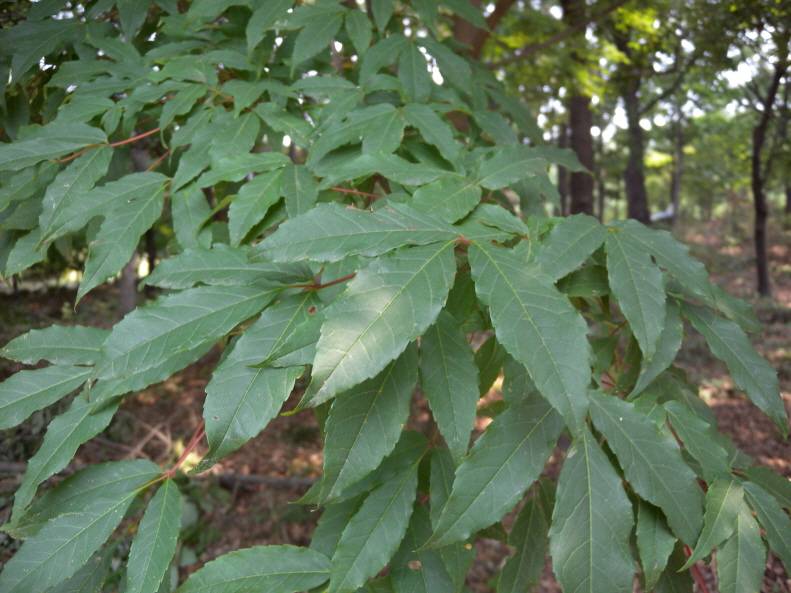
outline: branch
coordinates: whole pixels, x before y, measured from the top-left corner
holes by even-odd
[[[679,72],[673,83],[639,110],[639,114],[642,115],[649,112],[660,102],[672,95],[678,90],[686,75],[692,66],[700,56],[700,53],[696,50],[684,66],[681,67]]]
[[[533,54],[563,41],[583,31],[590,25],[595,24],[626,3],[629,0],[615,0],[613,3],[600,11],[593,13],[588,20],[565,28],[544,41],[526,46],[512,55],[499,61],[488,64],[487,67],[492,68],[498,68],[516,62]]]
[[[132,143],[152,135],[160,131],[160,127],[157,127],[129,138],[111,143],[105,143],[91,144],[73,153],[55,161],[60,164],[66,163],[77,158],[92,148],[96,148],[102,146],[108,146],[112,148]]]

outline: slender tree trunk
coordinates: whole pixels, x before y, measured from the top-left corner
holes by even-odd
[[[597,212],[597,216],[600,222],[604,222],[605,217],[606,197],[606,187],[603,167],[601,166],[601,162],[604,152],[604,144],[603,135],[601,132],[596,141],[597,154],[594,163],[594,168],[597,190],[597,199],[598,203]]]
[[[759,120],[754,128],[752,137],[751,180],[754,208],[754,238],[756,262],[757,290],[761,296],[771,296],[771,291],[767,252],[767,234],[768,206],[765,193],[765,182],[770,172],[764,169],[762,156],[767,134],[771,120],[775,101],[781,81],[787,70],[787,39],[785,39],[786,48],[775,65],[772,80],[763,101],[762,110]]]
[[[640,79],[635,76],[628,80],[623,97],[627,117],[628,133],[628,158],[624,177],[627,203],[627,216],[646,224],[650,224],[650,214],[645,183],[644,164],[644,135],[640,123],[639,89]]]
[[[592,115],[590,107],[590,97],[582,95],[575,95],[570,98],[569,103],[570,137],[570,144],[582,165],[587,168],[589,172],[571,172],[569,186],[570,200],[570,214],[583,213],[592,215],[594,211],[594,180],[592,173],[594,167],[593,150],[593,139],[591,134],[592,120]]]
[[[591,174],[594,166],[593,157],[593,140],[591,132],[592,123],[591,100],[589,96],[581,91],[578,84],[573,83],[567,106],[569,115],[570,145],[580,161],[590,172],[571,172],[569,182],[570,204],[569,210],[571,214],[579,213],[594,214],[594,180]],[[581,28],[581,34],[587,21],[585,0],[562,0],[563,18],[568,28]],[[584,69],[586,65],[585,50],[585,38],[583,34],[573,40],[578,44],[572,52],[572,58],[578,69]]]
[[[674,139],[673,170],[671,180],[671,201],[673,213],[672,220],[672,224],[674,227],[680,216],[680,205],[681,183],[683,172],[683,162],[684,158],[683,149],[684,140],[683,135],[683,125],[681,113],[679,111],[674,127]]]
[[[569,211],[569,173],[567,169],[561,165],[557,165],[558,192],[560,196],[560,204],[561,216],[566,216]],[[568,131],[566,125],[561,125],[558,140],[558,146],[561,148],[568,148]]]
[[[791,181],[786,180],[785,185],[785,214],[791,217]]]
[[[134,253],[132,257],[122,270],[118,285],[119,287],[119,310],[122,317],[133,310],[137,304],[137,292],[136,288],[137,278],[137,268],[139,261],[138,254]]]

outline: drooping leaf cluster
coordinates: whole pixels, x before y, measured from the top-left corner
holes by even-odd
[[[629,592],[638,572],[646,591],[691,591],[690,573],[677,571],[716,552],[721,591],[758,591],[768,545],[791,567],[791,490],[787,482],[756,466],[716,429],[714,417],[674,361],[689,327],[700,333],[746,395],[786,433],[787,420],[774,371],[754,350],[746,332],[757,329],[750,309],[709,282],[706,270],[669,234],[632,221],[605,225],[590,217],[547,218],[545,205],[558,197],[548,174],[551,163],[578,166],[572,154],[543,145],[528,112],[447,35],[451,14],[484,26],[479,10],[463,0],[370,3],[370,14],[353,3],[231,0],[133,2],[102,0],[65,9],[59,1],[32,4],[26,20],[1,33],[4,143],[0,147],[0,263],[6,277],[21,273],[55,253],[84,264],[77,300],[118,274],[152,226],[166,230],[168,255],[144,281],[162,292],[109,329],[55,326],[22,334],[2,348],[3,357],[40,368],[19,371],[0,385],[0,429],[12,428],[38,410],[70,396],[70,407],[52,421],[18,488],[5,532],[25,541],[0,574],[1,593],[100,590],[118,544],[134,531],[124,562],[124,591],[171,591],[170,564],[178,547],[184,476],[143,459],[94,464],[45,489],[39,486],[68,466],[78,447],[103,431],[127,396],[174,375],[220,343],[225,351],[205,389],[204,418],[208,450],[196,471],[206,470],[264,430],[294,392],[300,396],[296,411],[312,409],[320,420],[325,445],[323,476],[301,501],[324,509],[310,547],[260,546],[228,553],[202,567],[178,587],[183,593],[319,590],[460,592],[473,556],[470,543],[491,527],[526,499],[506,539],[514,551],[497,580],[499,592],[524,591],[538,581],[547,553],[564,591]],[[405,427],[414,397],[425,398],[436,429],[429,437]],[[550,458],[563,461],[557,486],[541,476]],[[481,399],[502,372],[502,401],[482,403]],[[471,447],[477,417],[493,418]],[[137,522],[137,530],[117,530],[126,516]]]

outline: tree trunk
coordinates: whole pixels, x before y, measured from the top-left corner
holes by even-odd
[[[650,215],[645,184],[644,163],[644,135],[640,123],[639,88],[641,79],[633,77],[627,81],[623,99],[627,117],[628,133],[628,158],[624,177],[627,203],[627,213],[629,218],[635,219],[645,224],[650,224]]]
[[[597,212],[597,216],[600,222],[604,222],[606,201],[606,187],[604,173],[601,163],[604,152],[604,146],[603,133],[599,133],[596,144],[597,154],[594,163],[594,172],[597,189],[597,199],[598,203]],[[601,127],[603,131],[604,126]]]
[[[557,165],[557,177],[558,191],[560,198],[560,206],[561,216],[566,216],[569,211],[568,201],[569,195],[569,173],[567,169],[561,165]],[[561,148],[568,148],[568,131],[566,125],[561,125],[558,140],[558,146]]]
[[[762,103],[762,110],[759,120],[754,128],[752,137],[751,180],[754,208],[754,240],[756,261],[757,289],[759,295],[767,297],[771,295],[771,289],[768,265],[767,248],[767,230],[768,208],[765,192],[765,181],[768,177],[770,171],[763,169],[762,153],[766,142],[766,136],[772,116],[775,101],[781,81],[787,69],[787,46],[775,65],[772,80]]]
[[[594,211],[594,180],[592,173],[594,167],[593,156],[593,139],[591,134],[592,120],[592,115],[590,107],[590,98],[581,94],[570,97],[569,104],[570,144],[582,165],[586,167],[589,172],[571,172],[569,186],[570,200],[570,214],[583,213],[592,215]]]
[[[683,171],[683,143],[684,145],[682,116],[679,110],[677,115],[677,119],[674,125],[674,139],[673,170],[671,180],[670,196],[673,214],[672,219],[672,224],[674,227],[680,217],[680,204],[681,182]]]
[[[122,270],[120,279],[118,284],[119,288],[119,310],[122,317],[133,310],[136,306],[137,302],[137,293],[136,288],[137,276],[138,256],[136,252]]]
[[[785,186],[785,214],[791,216],[791,181],[786,181]]]
[[[569,184],[570,201],[569,214],[581,213],[594,214],[594,180],[592,176],[593,166],[593,139],[591,134],[592,116],[590,106],[591,98],[580,90],[578,83],[572,82],[567,108],[569,116],[570,139],[570,147],[576,154],[581,164],[587,168],[589,172],[571,172]],[[585,0],[562,0],[563,19],[567,27],[580,29],[581,35],[575,37],[574,41],[575,45],[571,55],[577,69],[582,70],[586,68],[584,27],[587,20]]]

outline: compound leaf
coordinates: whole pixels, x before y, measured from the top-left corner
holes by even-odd
[[[376,374],[403,351],[406,346],[424,332],[433,322],[444,305],[455,275],[456,268],[452,241],[428,246],[402,249],[387,257],[376,260],[358,273],[341,296],[327,309],[325,322],[322,327],[312,371],[312,380],[305,397],[305,403],[316,405]]]
[[[581,423],[588,405],[586,394],[590,380],[589,356],[590,348],[586,337],[587,325],[565,296],[556,289],[545,275],[529,270],[521,260],[508,250],[484,243],[476,243],[468,250],[477,295],[488,306],[498,340],[512,356],[526,367],[538,390],[563,416],[570,427],[577,428]]]

